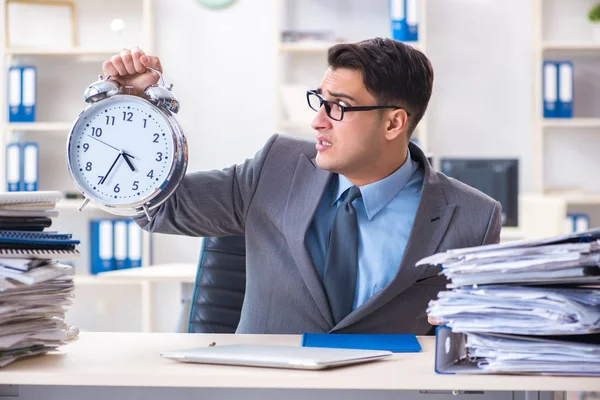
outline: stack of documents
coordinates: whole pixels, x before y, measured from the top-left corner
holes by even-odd
[[[600,229],[541,240],[531,240],[453,250],[431,256],[419,261],[417,265],[440,265],[442,272],[449,280],[448,291],[439,292],[437,299],[430,302],[427,313],[459,336],[451,337],[447,331],[442,333],[451,345],[465,348],[436,355],[437,372],[446,372],[459,363],[468,364],[475,369],[463,368],[459,372],[497,372],[563,374],[579,375],[600,374]],[[448,354],[453,354],[458,359],[448,360]]]
[[[71,239],[71,235],[48,231],[27,223],[20,225],[18,223],[9,230],[0,227],[0,368],[23,357],[47,352],[75,338],[78,333],[76,328],[68,326],[64,320],[66,310],[73,296],[73,267],[56,262],[55,258],[76,258],[79,254],[75,247],[80,241]],[[11,212],[22,211],[23,218],[27,218],[39,211],[48,212],[53,198],[42,192],[17,193],[0,193],[0,222],[5,218],[2,213],[7,205]]]

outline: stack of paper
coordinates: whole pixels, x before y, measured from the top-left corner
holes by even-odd
[[[50,215],[55,203],[61,197],[59,192],[18,192],[16,193],[0,193],[0,368],[20,358],[47,352],[75,338],[79,332],[76,328],[68,326],[64,320],[66,308],[70,305],[73,294],[73,267],[59,263],[54,258],[74,258],[79,254],[75,248],[79,241],[72,239],[70,234],[63,234],[44,230],[47,221],[40,225],[37,221],[28,220],[41,212]],[[15,221],[14,212],[18,212],[23,221]],[[7,218],[13,218],[10,222],[10,229],[6,229]],[[2,212],[9,212],[11,216],[4,216]]]
[[[430,302],[427,312],[430,317],[451,328],[452,332],[465,334],[467,350],[464,354],[481,369],[489,372],[577,374],[575,375],[600,374],[600,229],[581,233],[534,241],[523,241],[453,250],[422,259],[417,265],[440,265],[442,272],[449,280],[448,291],[439,292],[437,299]]]

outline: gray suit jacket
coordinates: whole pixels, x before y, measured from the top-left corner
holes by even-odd
[[[305,242],[305,235],[332,174],[315,166],[316,151],[313,143],[274,134],[254,158],[225,170],[189,173],[172,196],[156,210],[153,221],[149,224],[144,216],[135,219],[142,227],[153,232],[198,236],[246,235],[247,269],[246,291],[238,333],[277,333],[328,332],[407,333],[424,334],[432,327],[427,323],[426,309],[428,304],[447,283],[437,267],[414,267],[417,261],[426,256],[450,249],[498,242],[501,226],[501,208],[499,203],[474,189],[433,170],[423,153],[416,145],[410,144],[411,155],[426,171],[418,210],[398,272],[391,283],[334,326],[325,292]]]

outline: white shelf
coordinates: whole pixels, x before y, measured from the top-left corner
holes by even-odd
[[[308,53],[319,54],[326,53],[329,48],[334,45],[343,42],[281,42],[279,45],[279,53]],[[422,45],[418,42],[404,42],[404,43],[418,49],[420,49]]]
[[[568,51],[600,51],[600,42],[589,42],[586,41],[582,42],[541,42],[541,50]]]
[[[544,119],[542,123],[544,127],[567,128],[596,128],[600,127],[600,118],[563,118],[565,119],[558,118],[553,119]]]
[[[600,205],[600,194],[571,193],[559,194],[561,193],[551,193],[548,195],[556,197],[566,200],[567,204],[574,205]]]
[[[281,42],[279,45],[279,53],[311,53],[316,54],[325,53],[329,48],[338,42]]]
[[[32,123],[9,123],[7,126],[8,132],[16,132],[20,131],[29,132],[66,132],[70,131],[73,125],[73,122],[34,122]]]
[[[120,49],[116,49],[70,48],[63,48],[65,49],[57,48],[54,49],[50,48],[37,48],[33,47],[31,48],[24,47],[20,48],[6,48],[3,54],[10,56],[84,56],[100,56],[104,57],[113,55],[118,53]]]
[[[110,279],[112,280],[101,279],[97,276],[93,275],[74,275],[73,279],[75,287],[81,286],[98,285],[102,285],[106,286],[111,285],[135,285],[140,284],[140,281],[137,281],[129,279]]]
[[[520,227],[502,227],[501,230],[500,236],[500,240],[501,242],[505,242],[525,239],[525,236]]]
[[[84,200],[85,199],[64,199],[56,203],[56,209],[60,211],[61,210],[76,210],[80,207]],[[108,212],[102,209],[97,207],[91,203],[88,203],[81,212],[92,211],[98,211],[103,212],[109,214]]]
[[[84,199],[64,199],[56,203],[56,209],[61,210],[61,209],[66,210],[66,209],[71,210],[76,209],[83,203]],[[84,210],[88,208],[88,207],[95,208],[92,204],[88,204]]]

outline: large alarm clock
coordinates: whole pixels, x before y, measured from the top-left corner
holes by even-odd
[[[130,95],[116,82],[109,79],[110,75],[91,84],[86,90],[84,96],[86,102],[90,103],[79,115],[70,132],[67,142],[67,165],[75,184],[85,199],[79,209],[83,209],[89,202],[115,215],[133,216],[144,213],[151,220],[150,210],[160,205],[174,192],[184,176],[187,168],[187,145],[184,134],[174,115],[179,109],[179,102],[171,91],[172,85],[166,86],[159,71],[149,68],[158,73],[162,84],[152,85],[144,90],[144,97]]]

